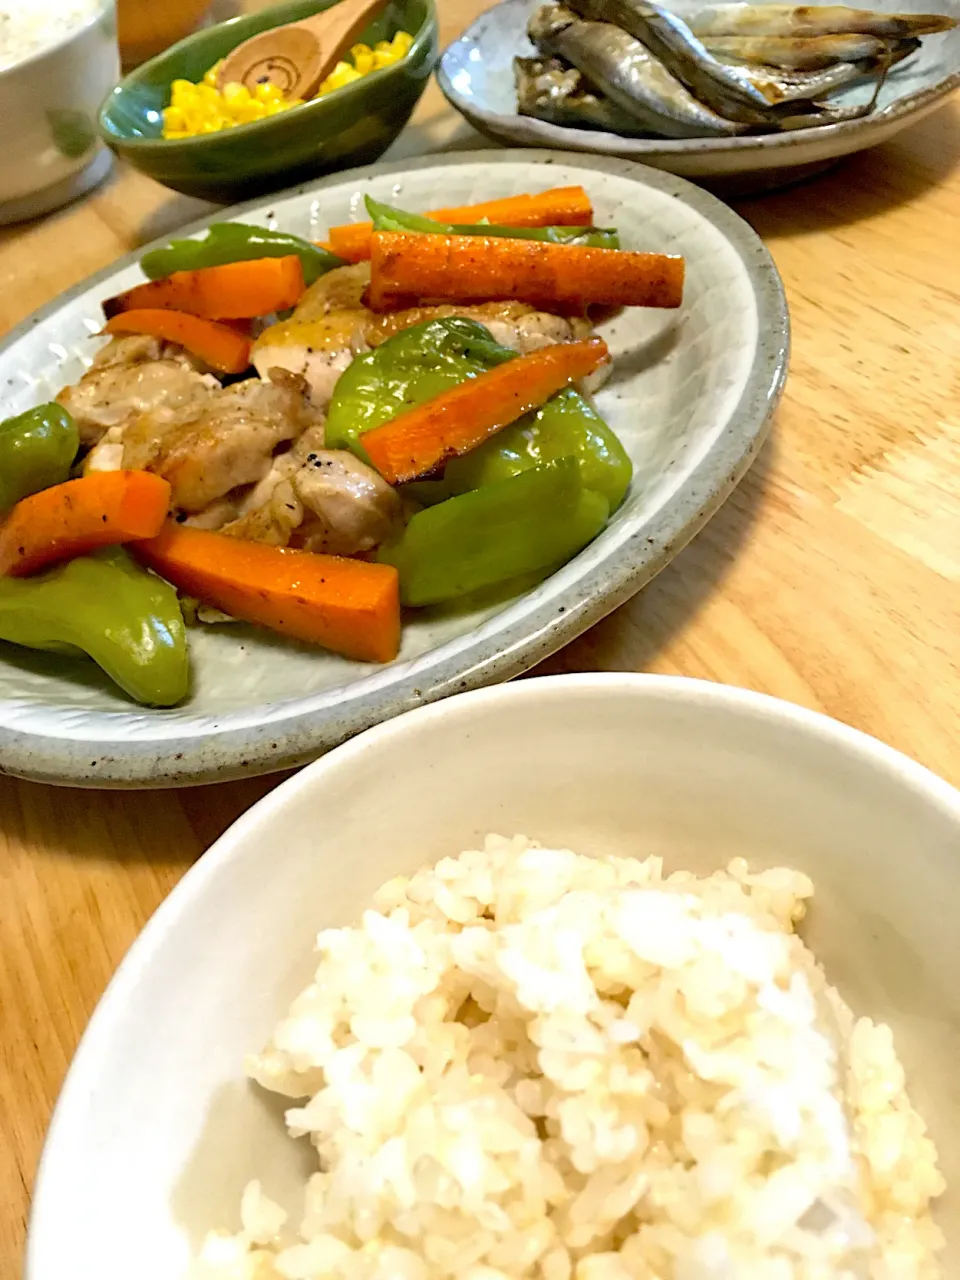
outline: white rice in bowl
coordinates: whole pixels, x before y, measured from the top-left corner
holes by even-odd
[[[106,0],[0,0],[0,71],[12,66],[57,43],[71,32],[84,26],[107,7]]]
[[[196,1280],[789,1280],[935,1280],[942,1239],[930,1216],[930,1201],[945,1189],[925,1126],[909,1101],[889,1028],[852,1014],[794,930],[814,889],[808,877],[786,868],[753,873],[741,859],[708,878],[679,873],[664,878],[660,859],[589,858],[492,836],[484,848],[385,884],[358,926],[321,932],[316,980],[300,995],[248,1072],[261,1085],[298,1101],[286,1114],[292,1136],[308,1135],[318,1151],[318,1170],[308,1181],[299,1236],[289,1234],[284,1214],[254,1182],[242,1196],[239,1235],[210,1234],[194,1269]]]

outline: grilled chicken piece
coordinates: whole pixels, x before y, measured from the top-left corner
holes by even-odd
[[[309,438],[276,459],[267,477],[255,488],[244,504],[244,515],[221,530],[230,535],[280,546],[291,545],[316,552],[349,556],[374,549],[402,527],[401,502],[393,489],[374,471],[348,451],[309,448]]]
[[[290,318],[266,329],[254,345],[252,360],[262,377],[273,368],[283,368],[302,375],[310,385],[312,404],[321,411],[327,409],[337,380],[355,356],[377,346],[402,330],[435,318],[462,316],[477,320],[488,328],[495,340],[522,353],[592,334],[592,327],[588,321],[540,312],[525,304],[510,302],[457,306],[452,304],[418,307],[383,315],[372,314],[362,303],[362,294],[369,280],[369,263],[362,263],[330,271],[309,288]]]
[[[286,441],[293,440],[317,421],[310,408],[302,380],[281,370],[269,381],[250,379],[219,391],[197,406],[174,417],[144,414],[123,431],[123,467],[150,470],[171,482],[173,506],[189,513],[199,513],[238,487],[259,482],[270,470],[275,450]]]
[[[55,398],[72,414],[79,428],[81,444],[95,446],[110,428],[122,429],[141,414],[148,413],[156,417],[178,413],[198,405],[220,386],[217,379],[200,371],[190,357],[179,348],[151,337],[137,336],[114,338],[98,353],[91,366],[77,384],[66,387]]]

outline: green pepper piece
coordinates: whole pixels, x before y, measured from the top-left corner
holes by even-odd
[[[482,222],[471,224],[444,224],[421,215],[407,213],[367,196],[364,200],[376,231],[458,235],[482,235],[500,238],[517,238],[559,244],[577,245],[609,249],[620,249],[619,235],[616,229],[577,226],[523,227],[507,227]]]
[[[150,706],[173,706],[186,695],[189,683],[189,666],[184,622],[175,590],[163,580],[138,566],[121,547],[110,547],[73,560],[42,575],[26,578],[0,578],[0,639],[34,649],[67,654],[88,654],[132,699]]]
[[[573,389],[569,388],[554,395],[545,405],[502,430],[474,451],[449,461],[443,476],[452,493],[461,493],[481,487],[562,457],[573,456],[579,462],[583,487],[600,492],[607,498],[611,511],[616,510],[622,501],[632,476],[632,463],[621,442],[590,402]]]
[[[341,258],[299,236],[241,223],[217,223],[208,228],[203,238],[173,240],[166,246],[147,253],[141,260],[141,268],[149,280],[167,277],[172,273],[270,257],[298,256],[302,263],[305,283],[309,286],[331,269],[345,265]]]
[[[361,434],[436,396],[459,383],[516,356],[515,352],[495,342],[486,327],[466,318],[454,317],[429,321],[403,330],[372,351],[353,360],[337,381],[325,426],[326,447],[351,449],[361,460],[370,461],[359,439]]]
[[[23,498],[51,486],[66,481],[79,447],[79,433],[73,418],[66,409],[56,403],[48,403],[34,408],[0,423],[0,511],[5,511]]]
[[[609,515],[609,504],[602,494],[583,488],[578,460],[564,457],[430,507],[414,515],[398,541],[381,550],[379,559],[398,568],[402,603],[413,606],[437,603],[470,594],[525,574],[546,573],[565,563],[601,531]]]

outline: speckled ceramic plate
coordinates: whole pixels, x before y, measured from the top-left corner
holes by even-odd
[[[683,254],[687,261],[686,300],[680,313],[629,310],[603,328],[616,365],[597,402],[632,454],[636,474],[628,497],[601,537],[534,591],[484,612],[419,611],[405,620],[401,657],[384,668],[361,665],[236,625],[193,630],[190,637],[194,676],[191,699],[172,711],[146,711],[131,704],[91,664],[0,646],[0,769],[23,777],[82,786],[156,786],[219,780],[299,765],[378,721],[453,692],[513,677],[564,644],[632,595],[676,553],[723,501],[756,454],[785,379],[788,342],[787,308],[779,278],[766,250],[748,226],[717,200],[682,181],[624,161],[559,153],[514,151],[463,155],[361,169],[233,211],[231,215],[319,239],[329,225],[359,216],[365,192],[417,210],[581,182],[592,196],[599,224],[620,226],[624,246]],[[95,348],[91,338],[101,325],[99,302],[141,278],[133,256],[76,288],[20,326],[0,348],[5,415],[45,400],[80,374]]]
[[[742,192],[775,187],[819,171],[845,155],[877,145],[934,110],[960,83],[960,29],[924,39],[919,51],[892,71],[880,92],[876,110],[862,119],[785,134],[735,138],[629,139],[605,132],[564,128],[518,115],[512,63],[514,55],[531,55],[533,48],[525,33],[529,16],[544,0],[507,0],[486,12],[444,52],[436,77],[448,101],[483,133],[513,145],[569,149],[628,158],[686,177],[716,181]],[[868,7],[886,11],[941,12],[960,18],[960,0],[874,0]],[[837,94],[833,100],[849,104],[868,101],[873,88],[864,82]],[[678,13],[702,7],[703,0],[676,0],[669,6]]]

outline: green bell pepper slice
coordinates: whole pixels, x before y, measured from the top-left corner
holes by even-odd
[[[142,704],[165,707],[181,702],[189,688],[189,665],[185,628],[176,592],[168,583],[137,565],[121,547],[110,547],[73,560],[40,576],[24,578],[0,578],[0,639],[33,649],[73,655],[87,654],[130,696]]]
[[[434,397],[460,383],[516,356],[515,352],[495,342],[486,328],[471,319],[456,317],[429,321],[403,330],[372,351],[354,359],[337,381],[324,428],[327,448],[351,450],[364,461],[370,461],[359,439],[361,434]]]
[[[348,448],[368,462],[360,437],[362,433],[517,355],[514,351],[495,342],[485,327],[472,320],[456,317],[426,322],[401,332],[374,350],[354,360],[337,382],[326,423],[326,441],[329,448]],[[474,451],[448,463],[442,480],[424,480],[404,486],[402,492],[427,506],[562,457],[573,456],[580,464],[584,487],[604,494],[612,511],[621,504],[632,475],[632,464],[619,439],[589,402],[571,387],[555,395],[540,409],[519,419]]]
[[[0,423],[0,512],[6,511],[21,499],[46,488],[66,481],[79,447],[79,433],[73,418],[66,409],[56,403],[48,403],[34,408]]]
[[[578,461],[584,487],[603,494],[612,512],[620,506],[632,478],[632,463],[621,442],[590,402],[571,387],[554,395],[544,406],[502,430],[474,451],[449,461],[443,477],[452,493],[462,493],[494,483],[531,468],[564,457],[574,457]]]
[[[302,262],[305,283],[309,286],[325,273],[345,264],[339,257],[299,236],[246,224],[227,222],[211,225],[201,239],[178,239],[165,246],[147,253],[141,260],[141,268],[149,280],[164,278],[175,272],[192,270],[269,257],[298,256]]]
[[[560,458],[429,507],[414,515],[398,541],[380,550],[380,561],[394,565],[399,572],[401,599],[405,605],[418,606],[453,600],[525,575],[550,573],[571,558],[599,533],[608,519],[609,505],[605,495],[583,488],[579,463],[573,458]]]
[[[500,238],[524,239],[557,244],[577,245],[609,249],[620,249],[619,235],[616,229],[578,226],[512,227],[493,225],[483,221],[471,224],[444,224],[421,215],[408,213],[366,196],[365,204],[376,231],[458,235],[482,235]]]

